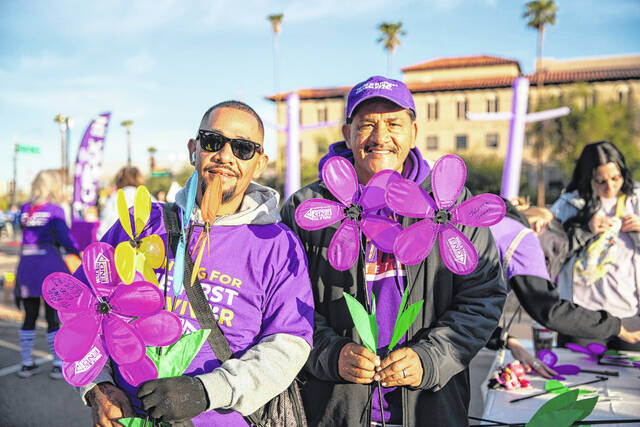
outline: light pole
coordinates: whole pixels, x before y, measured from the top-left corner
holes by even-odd
[[[59,125],[61,137],[61,163],[62,181],[63,191],[66,191],[66,187],[69,168],[69,164],[68,157],[69,149],[70,129],[73,125],[73,121],[70,117],[66,117],[61,114],[57,114],[54,118],[54,122],[58,123]]]
[[[127,166],[131,166],[131,146],[130,127],[135,123],[131,120],[126,120],[121,122],[121,126],[122,126],[126,129],[127,137]]]

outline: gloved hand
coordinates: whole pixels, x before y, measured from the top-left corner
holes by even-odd
[[[187,376],[180,376],[147,381],[138,388],[137,396],[141,401],[142,409],[154,419],[167,422],[191,419],[196,416],[205,411],[209,404],[207,394],[203,384],[198,378]]]

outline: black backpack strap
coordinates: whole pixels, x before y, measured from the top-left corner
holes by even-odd
[[[228,342],[221,330],[203,291],[199,278],[196,276],[193,286],[191,286],[191,278],[194,265],[188,250],[185,250],[185,257],[183,286],[201,328],[211,330],[207,340],[211,348],[221,364],[234,356]],[[163,208],[163,216],[168,236],[168,243],[175,257],[179,239],[181,238],[181,233],[179,223],[178,208],[175,203],[166,203]],[[189,238],[191,234],[192,228],[190,225]]]

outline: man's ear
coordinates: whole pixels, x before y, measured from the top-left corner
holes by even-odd
[[[192,137],[188,142],[188,158],[191,165],[195,165],[195,161],[196,145],[195,141]]]
[[[417,121],[414,120],[412,123],[412,138],[411,149],[415,148],[416,146],[416,144],[418,129]]]
[[[350,134],[351,128],[350,130],[350,125],[345,123],[342,127],[342,133],[346,144],[349,149],[353,149],[351,147],[350,138]]]
[[[264,154],[260,154],[260,157],[258,158],[256,167],[254,170],[252,177],[255,179],[259,178],[262,173],[266,167],[268,163],[269,158],[268,155]]]

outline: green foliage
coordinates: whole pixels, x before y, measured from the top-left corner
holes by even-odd
[[[530,28],[539,29],[547,24],[554,25],[556,20],[557,6],[553,0],[537,0],[533,1],[530,1],[525,4],[526,10],[522,17],[528,19],[527,24]]]
[[[584,107],[584,103],[590,99],[591,95],[586,85],[574,85],[576,86],[563,97],[550,97],[542,100],[536,107],[536,112],[569,104],[571,111],[569,115],[555,119],[533,124],[528,131],[529,136],[543,135],[546,147],[550,149],[552,158],[557,161],[567,177],[571,176],[577,160],[584,146],[590,143],[602,140],[606,140],[615,144],[624,155],[627,165],[637,180],[640,169],[640,151],[635,140],[639,134],[634,125],[634,116],[638,115],[637,107],[633,102],[623,103],[614,101],[598,103]],[[534,150],[537,154],[542,150],[539,137],[534,139]]]

